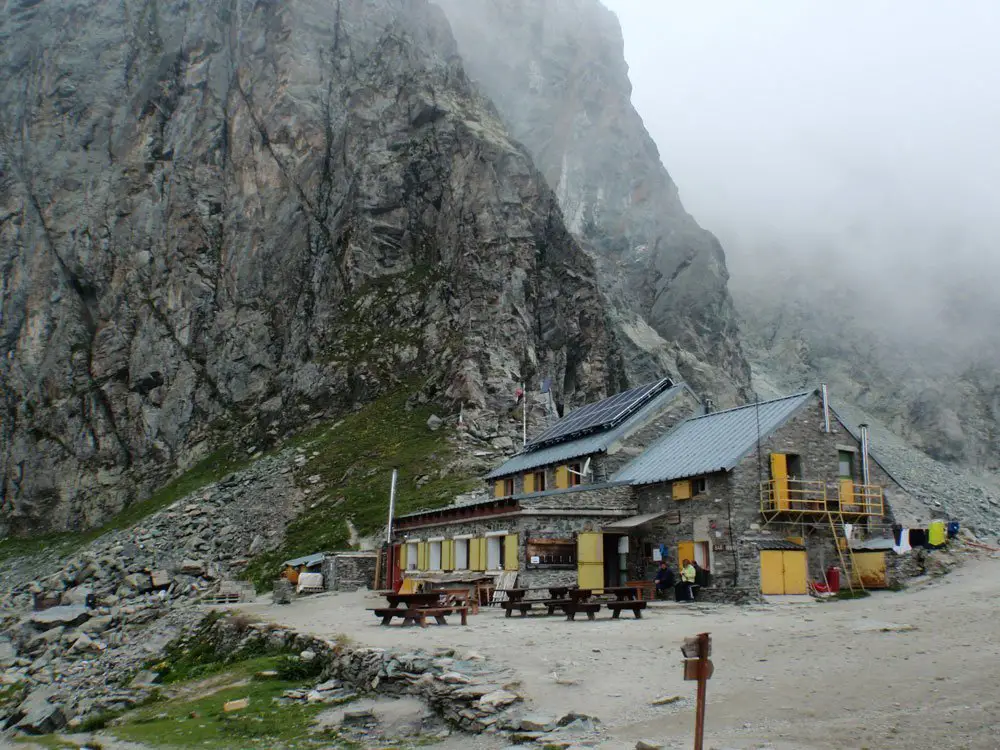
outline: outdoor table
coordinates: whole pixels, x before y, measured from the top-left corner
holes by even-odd
[[[396,608],[401,604],[405,605],[409,608],[425,608],[434,606],[440,601],[440,594],[436,593],[412,593],[408,594],[392,593],[387,593],[385,596],[390,607]]]
[[[593,594],[592,589],[569,588],[567,592],[569,599],[576,603],[582,602],[590,599]]]
[[[557,586],[555,587],[548,587],[548,591],[552,599],[562,599],[567,597],[567,594],[570,588],[569,586]]]
[[[500,589],[499,592],[505,594],[508,601],[515,602],[519,602],[523,600],[529,589],[525,588],[514,588],[510,589]]]

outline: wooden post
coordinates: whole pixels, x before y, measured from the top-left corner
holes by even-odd
[[[703,741],[706,700],[706,692],[708,676],[708,661],[710,638],[708,633],[698,634],[698,668],[697,691],[696,723],[695,732],[694,750],[703,750]]]

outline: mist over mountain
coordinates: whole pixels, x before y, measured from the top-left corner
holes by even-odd
[[[779,2],[747,9],[734,4],[687,6],[606,0],[622,21],[634,102],[681,186],[686,205],[725,243],[730,287],[742,320],[743,343],[757,375],[789,388],[826,379],[844,398],[856,401],[931,455],[977,469],[997,469],[1000,450],[1000,327],[1000,298],[994,290],[1000,271],[1000,138],[999,68],[994,40],[1000,31],[1000,8],[993,2],[972,2],[949,8],[929,1],[826,6]]]

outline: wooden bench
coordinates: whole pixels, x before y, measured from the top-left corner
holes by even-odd
[[[575,620],[576,613],[586,613],[589,620],[595,620],[597,612],[602,608],[600,602],[580,602],[575,604],[565,607],[565,611],[567,616],[567,620]]]
[[[554,615],[557,609],[561,610],[564,612],[577,605],[572,600],[566,599],[555,599],[551,600],[544,600],[537,603],[547,608],[547,615]]]
[[[468,607],[458,606],[454,607],[432,607],[414,608],[392,607],[372,609],[376,617],[380,617],[383,625],[389,625],[393,618],[401,618],[404,626],[412,624],[419,624],[422,628],[427,628],[427,617],[433,617],[439,625],[447,625],[446,616],[453,614],[460,614],[462,626],[467,625]]]
[[[533,605],[540,603],[536,601],[515,600],[517,601],[510,600],[502,602],[502,605],[505,610],[505,617],[511,617],[513,610],[518,610],[522,617],[526,616],[527,612],[532,609]]]
[[[622,609],[630,609],[633,613],[636,619],[641,619],[641,611],[647,607],[647,601],[643,600],[625,600],[619,601],[607,602],[607,606],[612,612],[612,619],[619,619]]]

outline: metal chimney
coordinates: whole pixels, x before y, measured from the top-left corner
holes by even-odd
[[[822,404],[824,420],[824,432],[830,433],[831,429],[830,424],[830,412],[828,388],[827,384],[823,383],[821,387]]]
[[[859,425],[861,438],[862,466],[862,483],[867,487],[870,483],[869,454],[869,426],[864,423]]]

